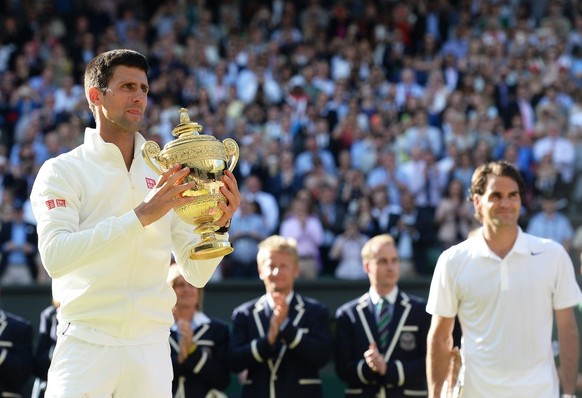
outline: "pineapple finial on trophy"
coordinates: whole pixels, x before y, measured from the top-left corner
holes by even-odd
[[[180,122],[172,131],[172,135],[179,138],[183,134],[193,135],[197,135],[203,130],[202,126],[198,123],[191,121],[188,112],[187,108],[180,108],[179,120]]]

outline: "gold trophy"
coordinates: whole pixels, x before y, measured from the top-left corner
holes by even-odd
[[[227,240],[219,240],[214,233],[219,227],[214,223],[223,216],[223,212],[218,205],[219,202],[227,202],[225,197],[218,189],[225,184],[221,181],[224,169],[233,170],[239,158],[239,146],[233,139],[227,138],[221,142],[212,136],[199,134],[202,130],[202,126],[195,122],[191,122],[186,108],[180,108],[180,123],[172,131],[173,136],[179,137],[165,145],[163,151],[155,141],[146,141],[141,148],[142,155],[148,165],[159,175],[179,162],[183,167],[189,167],[190,173],[185,177],[184,182],[196,181],[196,187],[186,191],[181,195],[195,197],[194,201],[174,208],[179,217],[187,223],[195,226],[194,232],[201,234],[201,241],[191,249],[190,258],[195,259],[208,259],[227,255],[234,250],[231,243]]]

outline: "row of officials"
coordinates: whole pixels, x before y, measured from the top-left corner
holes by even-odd
[[[205,314],[202,307],[204,290],[192,286],[180,274],[175,263],[169,267],[168,282],[176,293],[177,301],[173,311],[175,322],[170,331],[171,357],[174,371],[173,398],[225,397],[234,371],[241,384],[240,397],[322,397],[324,393],[319,371],[330,361],[335,349],[336,374],[347,384],[346,396],[377,397],[379,392],[384,396],[427,396],[425,361],[427,336],[431,317],[425,310],[425,302],[398,289],[399,269],[396,247],[391,235],[379,235],[369,240],[362,250],[363,266],[370,279],[370,291],[338,308],[334,334],[330,314],[325,305],[294,290],[294,283],[301,270],[295,241],[279,236],[272,236],[260,243],[258,258],[259,277],[264,282],[266,294],[235,308],[232,315],[232,330],[225,322]],[[35,376],[32,397],[44,397],[47,374],[56,340],[58,302],[42,311],[38,340],[33,354],[33,333],[29,322],[3,311],[0,320],[0,386],[1,396],[19,397],[32,372]]]
[[[430,301],[407,294],[397,287],[400,274],[397,249],[393,238],[388,233],[370,238],[361,250],[363,267],[369,279],[369,291],[337,308],[334,323],[325,304],[296,292],[293,285],[300,272],[300,262],[295,241],[278,235],[271,236],[260,243],[257,259],[259,277],[264,283],[266,294],[238,306],[232,313],[231,326],[203,313],[203,290],[188,283],[180,273],[176,264],[170,265],[167,280],[174,290],[177,299],[173,312],[175,322],[170,331],[169,343],[173,368],[172,397],[177,398],[225,398],[234,374],[238,378],[241,390],[230,396],[245,398],[319,398],[325,395],[319,371],[334,357],[335,371],[345,386],[344,397],[428,397],[430,389],[427,382],[435,368],[427,366],[427,338],[438,332],[429,313]],[[33,388],[33,398],[44,397],[47,375],[56,341],[58,302],[42,312],[39,339],[33,354],[33,333],[29,322],[5,312],[0,312],[0,397],[22,397],[22,390],[34,371],[36,377]],[[459,367],[466,365],[453,348],[446,387],[440,393],[431,392],[431,397],[455,397]],[[542,381],[543,377],[538,381],[548,388],[545,393],[536,394],[541,384],[523,396],[550,397],[549,391],[559,392],[556,383]],[[451,326],[453,345],[460,346],[460,326]],[[467,397],[491,397],[466,388]],[[498,386],[489,386],[487,391],[500,387],[501,394],[508,385],[506,380]],[[482,238],[477,237],[469,242],[475,246]],[[516,397],[512,392],[497,397]],[[519,362],[517,358],[506,357],[508,361]],[[568,354],[569,361],[578,359]],[[489,373],[497,370],[484,368]],[[481,382],[473,380],[475,387]],[[562,394],[569,398],[576,395]]]

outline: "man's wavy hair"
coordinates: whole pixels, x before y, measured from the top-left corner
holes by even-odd
[[[471,183],[470,194],[468,199],[472,201],[475,194],[481,196],[485,193],[488,180],[490,175],[501,177],[507,177],[513,180],[517,183],[521,200],[522,202],[524,201],[525,183],[519,171],[510,163],[504,160],[499,160],[486,163],[478,167],[474,172],[472,176]],[[479,214],[475,214],[476,219],[481,222],[481,217]]]

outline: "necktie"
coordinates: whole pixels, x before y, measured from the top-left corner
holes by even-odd
[[[391,318],[390,307],[388,300],[386,298],[382,298],[379,303],[378,331],[379,337],[379,350],[382,354],[387,350],[388,342],[388,337],[390,318]]]

